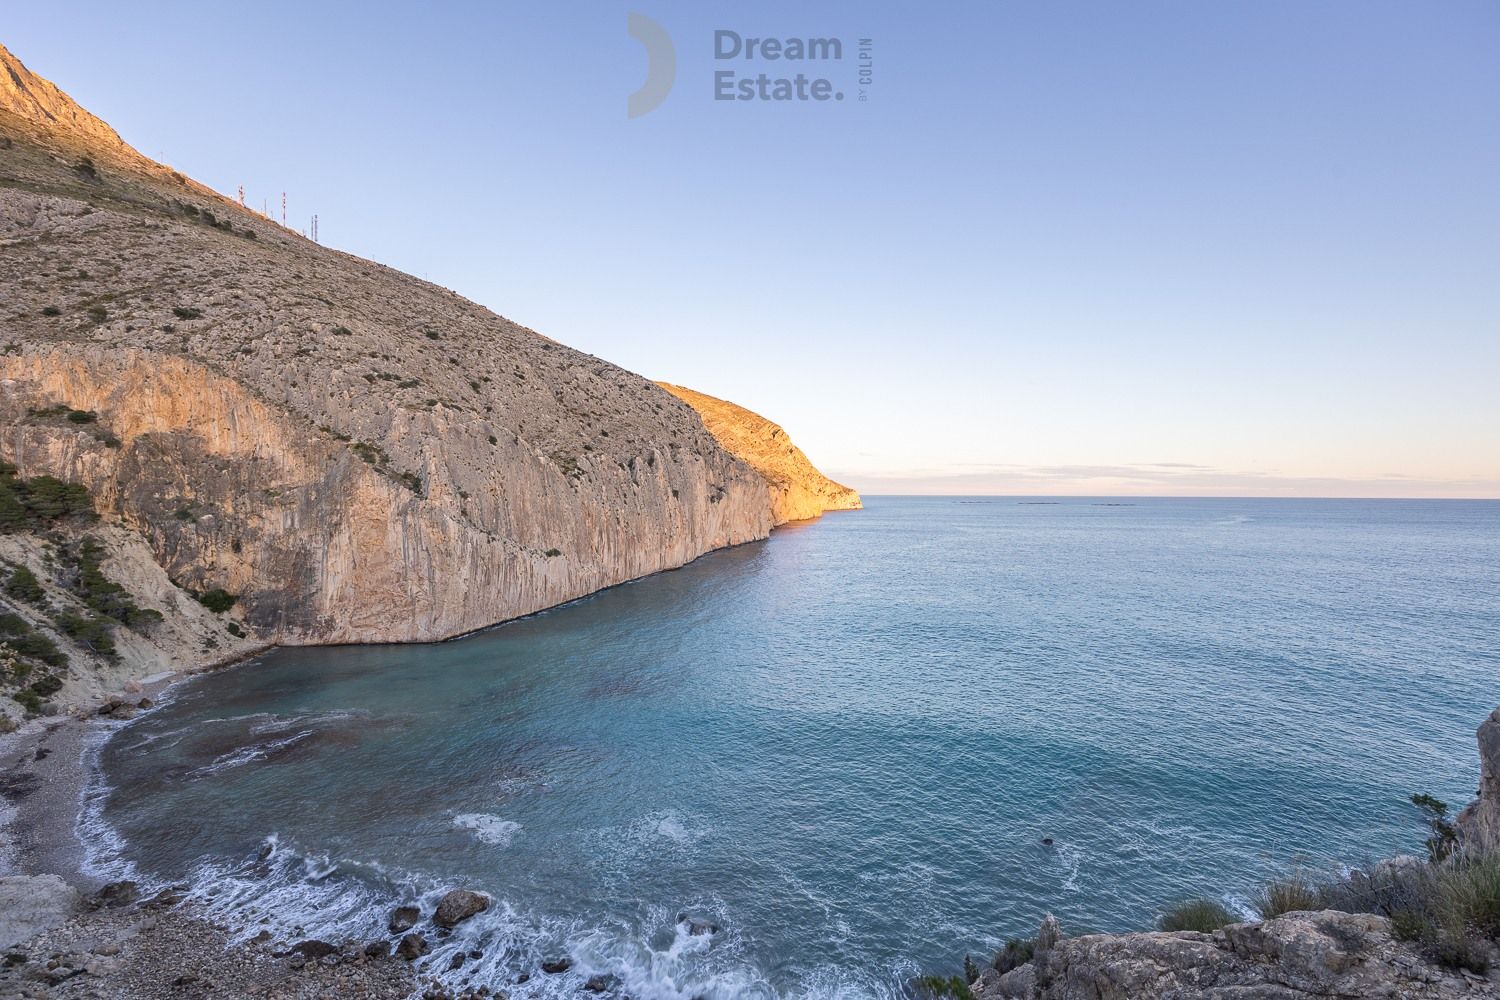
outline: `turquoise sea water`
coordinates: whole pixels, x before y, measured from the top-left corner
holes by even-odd
[[[445,971],[457,951],[483,952],[449,978],[507,986],[512,996],[571,996],[590,973],[614,973],[634,998],[894,996],[913,973],[950,969],[1055,912],[1071,929],[1143,928],[1171,901],[1210,894],[1240,907],[1266,876],[1293,867],[1332,867],[1419,848],[1423,827],[1406,797],[1415,790],[1466,802],[1477,780],[1473,728],[1500,700],[1500,503],[1477,502],[871,498],[863,512],[839,514],[487,633],[439,645],[289,650],[178,686],[167,705],[120,729],[102,749],[91,829],[100,869],[161,881],[186,880],[248,934],[268,924],[286,935],[379,937],[391,905],[461,883],[493,893],[497,906],[436,943],[430,968]],[[578,964],[564,976],[539,973],[540,961],[568,954]],[[681,915],[713,920],[717,934],[688,935]]]

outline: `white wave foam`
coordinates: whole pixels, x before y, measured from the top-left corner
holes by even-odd
[[[277,751],[292,746],[313,734],[314,730],[308,729],[290,736],[242,747],[221,755],[209,764],[189,772],[189,776],[203,776],[218,773],[266,758]]]
[[[504,847],[510,846],[514,836],[521,828],[521,824],[492,814],[478,813],[455,814],[453,821],[455,826],[471,831],[476,839],[491,846]]]

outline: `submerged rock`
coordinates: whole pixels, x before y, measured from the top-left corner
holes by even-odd
[[[593,993],[603,993],[615,991],[621,983],[617,976],[609,974],[599,974],[591,977],[587,980],[583,988],[587,991]]]
[[[541,968],[544,973],[556,975],[567,972],[572,967],[573,963],[571,958],[564,958],[542,961]]]
[[[710,920],[685,914],[678,914],[678,923],[684,926],[689,936],[705,936],[712,935],[718,932],[719,926]]]
[[[454,889],[445,894],[440,901],[432,918],[433,924],[445,929],[450,929],[465,920],[488,909],[491,904],[491,898],[484,894],[464,889]]]

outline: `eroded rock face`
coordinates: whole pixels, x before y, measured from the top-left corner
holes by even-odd
[[[1480,726],[1477,733],[1480,758],[1480,783],[1477,798],[1461,811],[1456,820],[1461,845],[1468,850],[1495,852],[1500,850],[1500,708],[1497,708]]]
[[[1433,966],[1409,945],[1393,940],[1385,917],[1323,911],[1288,914],[1265,922],[1234,924],[1212,934],[1186,932],[1083,936],[1058,940],[1049,948],[1039,950],[1033,963],[1003,975],[987,969],[974,986],[980,1000],[1299,1000],[1330,997],[1389,998],[1500,997],[1500,982]]]
[[[771,487],[771,503],[776,524],[814,518],[826,511],[860,509],[862,502],[857,492],[830,480],[817,470],[781,427],[759,415],[734,404],[669,383],[657,383],[698,412],[709,431],[727,451],[746,462],[764,477]]]
[[[561,345],[423,281],[319,246],[148,161],[0,49],[0,137],[9,141],[0,160],[0,455],[27,476],[49,474],[87,484],[107,519],[137,531],[171,579],[199,593],[220,588],[241,598],[237,609],[258,641],[289,644],[437,640],[558,604],[620,582],[684,564],[713,549],[763,538],[780,517],[766,479],[719,444],[692,408],[643,378]],[[59,406],[97,414],[86,426],[44,415]]]

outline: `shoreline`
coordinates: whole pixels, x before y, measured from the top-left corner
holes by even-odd
[[[236,942],[234,932],[186,896],[186,887],[172,887],[144,900],[134,882],[110,882],[87,870],[89,848],[80,833],[94,772],[90,757],[119,724],[97,715],[69,715],[0,736],[0,952],[0,997],[149,1000],[257,997],[291,1000],[337,997],[353,1000],[400,1000],[420,996],[434,1000],[456,997],[386,949],[362,942],[299,942],[281,950],[268,933]],[[176,673],[143,686],[155,695],[202,670]]]

